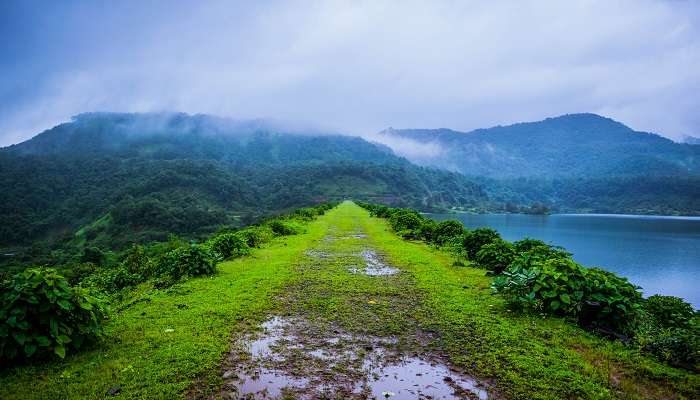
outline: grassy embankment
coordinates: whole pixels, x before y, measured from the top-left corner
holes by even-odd
[[[323,218],[307,224],[305,234],[279,238],[248,256],[219,264],[219,272],[213,277],[196,278],[163,290],[154,289],[147,283],[127,296],[128,300],[112,307],[111,319],[106,323],[106,337],[92,350],[69,356],[63,361],[26,366],[0,372],[0,399],[80,399],[103,398],[112,387],[121,388],[120,398],[177,398],[198,380],[217,380],[222,352],[227,350],[232,332],[258,322],[263,318],[274,297],[292,277],[295,263],[309,244],[323,235],[327,228],[328,219]]]
[[[279,239],[248,257],[221,264],[219,274],[211,278],[194,279],[167,290],[139,289],[108,324],[108,337],[98,350],[89,351],[46,366],[28,366],[4,373],[0,380],[0,398],[100,398],[114,385],[122,386],[121,398],[174,398],[195,388],[206,391],[217,387],[220,362],[232,335],[251,330],[268,314],[301,315],[312,321],[331,322],[348,331],[383,336],[396,336],[414,351],[430,352],[445,358],[464,371],[489,383],[494,397],[519,399],[602,398],[694,398],[700,387],[698,375],[665,366],[620,344],[596,337],[560,319],[513,315],[489,289],[490,280],[481,269],[454,266],[451,255],[421,243],[404,241],[395,235],[383,220],[369,217],[366,211],[347,201],[308,225],[306,234]],[[402,271],[397,275],[378,277],[350,273],[349,266],[358,264],[358,250],[373,249],[387,262]],[[414,340],[422,332],[435,339],[427,344]],[[317,253],[315,258],[304,252],[310,249]],[[331,237],[349,240],[323,240]],[[351,234],[367,234],[353,238]]]

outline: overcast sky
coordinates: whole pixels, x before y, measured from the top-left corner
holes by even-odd
[[[617,119],[635,129],[655,132],[673,138],[700,133],[700,1],[556,1],[287,1],[283,2],[137,1],[0,1],[0,146],[18,142],[85,111],[179,111],[245,118],[270,118],[301,122],[349,133],[367,134],[389,127],[447,127],[462,130],[541,119],[566,113],[593,112]]]

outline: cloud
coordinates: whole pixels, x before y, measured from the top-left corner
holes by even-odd
[[[12,39],[1,43],[0,80],[0,146],[23,140],[77,113],[89,111],[182,111],[192,113],[210,113],[237,118],[270,118],[307,123],[357,134],[368,134],[389,127],[444,127],[467,130],[576,112],[596,112],[619,120],[638,130],[654,131],[676,139],[686,134],[697,135],[700,100],[700,3],[693,1],[658,1],[644,0],[551,2],[539,1],[372,1],[283,2],[175,1],[101,3],[58,2],[40,6],[3,5],[0,33]]]

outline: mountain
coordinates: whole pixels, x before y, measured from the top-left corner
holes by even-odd
[[[414,162],[453,170],[468,175],[499,178],[540,177],[558,177],[581,178],[624,176],[689,176],[700,175],[700,146],[681,144],[651,133],[639,132],[611,119],[592,114],[571,114],[536,122],[522,123],[464,132],[447,129],[388,129],[379,133],[379,140],[389,142],[396,139],[409,140],[421,145],[440,149],[427,156],[408,157]]]
[[[388,147],[359,138],[318,132],[288,131],[264,121],[237,121],[209,116],[168,113],[146,114],[92,113],[77,116],[73,120],[43,132],[26,142],[0,149],[0,245],[12,253],[21,248],[25,261],[53,263],[57,248],[76,254],[89,245],[106,249],[123,249],[131,243],[166,239],[170,233],[194,238],[227,226],[235,226],[275,213],[328,200],[352,198],[427,209],[444,209],[450,207],[482,207],[489,201],[479,185],[460,174],[417,166],[395,155]]]

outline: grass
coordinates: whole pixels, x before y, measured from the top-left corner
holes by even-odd
[[[697,398],[700,386],[698,375],[669,367],[620,344],[596,337],[563,320],[532,315],[519,315],[508,310],[501,300],[489,292],[490,280],[481,269],[453,266],[454,259],[444,251],[398,238],[382,219],[370,218],[366,211],[347,201],[306,226],[306,233],[278,239],[252,255],[219,265],[220,272],[212,278],[193,279],[166,290],[156,290],[145,284],[116,306],[107,327],[107,337],[96,349],[69,357],[64,361],[5,370],[0,376],[0,399],[33,398],[61,399],[103,398],[110,388],[120,386],[120,398],[153,398],[206,397],[216,390],[220,382],[222,355],[230,348],[231,338],[254,329],[269,314],[301,314],[311,321],[329,322],[348,331],[383,336],[395,336],[408,341],[418,332],[433,333],[436,339],[425,351],[435,352],[466,372],[490,383],[494,397],[518,399],[598,399]],[[361,262],[357,252],[367,248],[376,250],[390,264],[402,270],[400,274],[381,278],[349,273],[348,266]],[[351,233],[366,233],[366,238],[347,239]],[[308,256],[309,249],[317,253],[317,257]],[[343,237],[348,240],[326,240]]]
[[[499,297],[490,294],[490,280],[481,269],[453,266],[454,261],[449,254],[417,242],[404,241],[397,237],[382,219],[370,219],[363,215],[364,228],[377,246],[385,251],[394,265],[399,265],[412,275],[417,287],[426,295],[422,324],[424,328],[439,333],[442,348],[449,354],[451,361],[473,375],[492,381],[498,394],[504,398],[531,399],[598,399],[697,398],[700,388],[700,380],[696,374],[666,366],[619,343],[597,337],[559,318],[546,318],[535,315],[518,315],[508,310]]]
[[[111,388],[120,387],[120,398],[172,399],[180,396],[197,381],[212,382],[198,386],[207,388],[217,381],[221,356],[229,348],[229,340],[233,332],[260,321],[271,305],[271,300],[293,276],[293,266],[306,248],[326,231],[326,219],[309,223],[304,234],[275,239],[268,247],[257,250],[250,256],[219,264],[219,273],[214,277],[193,279],[164,290],[157,290],[146,284],[128,294],[128,300],[114,305],[111,319],[106,326],[106,338],[93,350],[70,356],[63,361],[25,366],[0,372],[0,399],[82,399],[103,398]]]

